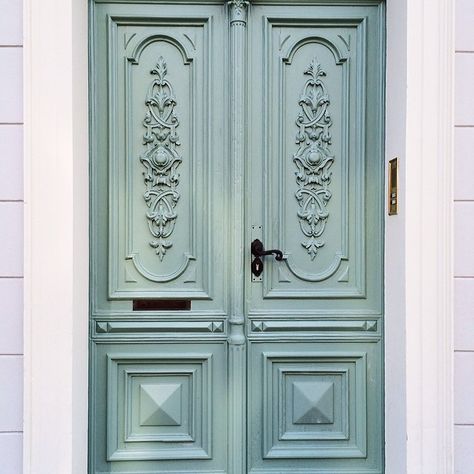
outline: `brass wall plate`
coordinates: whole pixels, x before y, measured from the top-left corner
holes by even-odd
[[[388,186],[388,215],[398,215],[398,158],[395,158],[389,161]]]

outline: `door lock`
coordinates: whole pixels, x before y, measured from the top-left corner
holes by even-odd
[[[259,239],[255,239],[251,245],[251,254],[255,257],[252,262],[251,267],[252,272],[254,276],[259,277],[263,271],[263,261],[261,257],[274,254],[277,261],[283,260],[283,252],[277,249],[265,250],[263,244]]]

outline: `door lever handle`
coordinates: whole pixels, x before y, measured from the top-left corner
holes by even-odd
[[[263,271],[263,261],[261,257],[274,254],[277,261],[283,260],[283,252],[277,249],[265,250],[263,244],[259,239],[255,239],[251,245],[251,254],[255,257],[252,261],[251,268],[253,275],[257,277],[260,276]]]

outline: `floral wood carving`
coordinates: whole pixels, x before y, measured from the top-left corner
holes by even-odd
[[[330,168],[334,160],[330,150],[331,138],[330,128],[332,124],[328,108],[330,102],[326,87],[321,78],[326,75],[315,57],[303,74],[310,76],[305,83],[299,102],[301,109],[296,121],[298,132],[296,136],[296,143],[300,146],[293,156],[293,160],[297,167],[296,180],[299,187],[295,194],[299,205],[298,216],[301,230],[306,238],[302,243],[313,261],[318,251],[326,243],[320,238],[324,232],[327,220],[329,216],[326,206],[331,197],[331,193],[328,187],[331,181],[331,173]]]
[[[180,145],[179,138],[176,129],[179,125],[179,121],[174,111],[177,102],[174,96],[172,85],[167,78],[167,64],[161,56],[151,74],[157,76],[150,85],[145,102],[147,110],[143,124],[146,130],[142,140],[147,150],[139,157],[146,169],[143,173],[146,190],[144,194],[144,199],[149,209],[146,215],[150,231],[154,238],[149,244],[155,249],[159,259],[163,260],[167,250],[173,245],[170,238],[174,230],[177,214],[175,209],[180,197],[177,189],[180,177],[177,171],[182,159],[177,150]]]

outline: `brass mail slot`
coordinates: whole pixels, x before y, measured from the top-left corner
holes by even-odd
[[[139,299],[137,300],[133,300],[133,311],[187,311],[191,309],[191,300],[165,299]]]
[[[389,161],[389,168],[388,197],[388,203],[389,215],[398,215],[398,158],[395,158]]]

